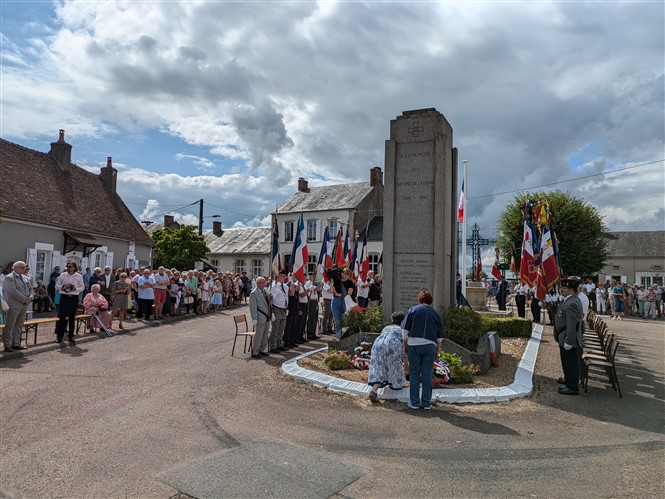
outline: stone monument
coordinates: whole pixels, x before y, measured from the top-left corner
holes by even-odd
[[[384,195],[383,312],[386,317],[396,310],[406,311],[417,302],[417,293],[426,288],[432,293],[435,310],[444,312],[455,303],[455,293],[457,262],[457,151],[453,146],[452,128],[443,115],[433,108],[405,112],[392,121],[390,127],[390,139],[386,141]]]

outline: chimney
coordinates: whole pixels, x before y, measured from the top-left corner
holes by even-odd
[[[163,224],[165,228],[170,228],[174,223],[174,216],[172,215],[164,215],[164,222]]]
[[[370,169],[370,186],[381,185],[383,184],[383,176],[382,169],[379,167],[374,167]]]
[[[107,157],[107,163],[106,167],[102,168],[99,175],[101,179],[104,183],[110,190],[114,194],[116,193],[117,181],[117,171],[112,165],[112,157]]]
[[[304,178],[300,177],[298,180],[298,191],[301,192],[307,192],[308,190],[308,181]]]
[[[213,221],[213,234],[218,237],[220,237],[223,235],[222,222],[218,221]]]
[[[72,146],[66,143],[64,138],[65,130],[60,128],[59,133],[59,138],[57,142],[51,143],[51,149],[49,153],[56,161],[63,171],[68,171],[71,164],[71,152]]]

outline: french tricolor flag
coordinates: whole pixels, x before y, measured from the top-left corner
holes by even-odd
[[[464,186],[464,182],[463,180],[462,186],[458,207],[458,221],[460,222],[464,222],[464,203],[465,195]]]

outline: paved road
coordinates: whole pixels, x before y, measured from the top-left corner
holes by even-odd
[[[623,399],[597,377],[586,396],[572,397],[557,396],[554,380],[560,375],[556,349],[546,330],[536,370],[535,393],[531,398],[501,404],[453,406],[441,404],[429,412],[408,410],[403,403],[383,402],[379,406],[297,382],[278,372],[285,355],[274,355],[265,360],[250,360],[237,349],[233,359],[230,354],[234,331],[231,315],[217,315],[170,324],[0,363],[0,496],[31,497],[171,497],[180,493],[198,497],[461,497],[465,496],[536,497],[663,497],[665,369],[663,360],[665,329],[663,321],[608,321],[622,342],[619,352]]]

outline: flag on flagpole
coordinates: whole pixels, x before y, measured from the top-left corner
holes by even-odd
[[[525,218],[524,223],[522,250],[520,264],[519,276],[522,283],[526,283],[530,286],[534,286],[536,282],[536,272],[533,243],[533,235],[531,227],[527,220]]]
[[[296,234],[294,240],[294,248],[291,257],[292,268],[293,276],[303,284],[305,283],[306,277],[306,268],[308,261],[308,251],[305,231],[303,214],[301,213]]]
[[[352,251],[351,246],[350,248],[349,233],[349,226],[347,223],[346,236],[345,234],[344,247],[344,259],[347,267],[349,267],[353,258]]]
[[[273,232],[272,255],[272,271],[274,276],[277,276],[282,269],[281,260],[281,256],[279,252],[279,235],[278,224],[275,219],[273,226]]]
[[[550,229],[546,227],[543,232],[543,235],[541,239],[541,249],[542,253],[541,260],[541,267],[546,288],[548,292],[557,280],[559,276],[559,273],[556,256],[554,250],[554,244],[551,237]]]
[[[326,269],[328,254],[328,227],[326,226],[324,230],[323,239],[317,263],[317,281],[320,275],[324,282],[328,282],[328,278],[327,276]]]
[[[516,272],[516,260],[515,256],[516,252],[514,244],[513,243],[511,250],[511,255],[509,267],[511,271],[515,274]]]
[[[365,230],[362,245],[362,249],[360,253],[360,267],[359,274],[363,281],[367,281],[367,275],[369,271],[369,257],[367,249],[367,230]]]
[[[463,182],[459,200],[458,209],[458,221],[460,222],[464,222],[464,200],[465,196],[464,187],[464,180]]]
[[[344,253],[342,237],[342,229],[340,228],[338,232],[334,250],[333,255],[334,255],[333,264],[339,268],[343,268],[346,265]]]
[[[356,236],[352,253],[352,257],[349,262],[348,268],[352,271],[353,275],[357,278],[358,274],[358,269],[359,269],[357,260],[358,254],[358,239]]]
[[[543,275],[542,268],[538,268],[537,272],[535,298],[541,301],[545,300],[548,291],[546,281],[545,283],[545,278]]]
[[[494,263],[491,272],[494,277],[499,281],[501,281],[503,277],[498,267],[499,265],[499,247],[495,248],[495,252],[496,254]]]
[[[383,251],[382,251],[379,258],[378,264],[378,268],[377,273],[380,275],[382,275],[383,259]]]

